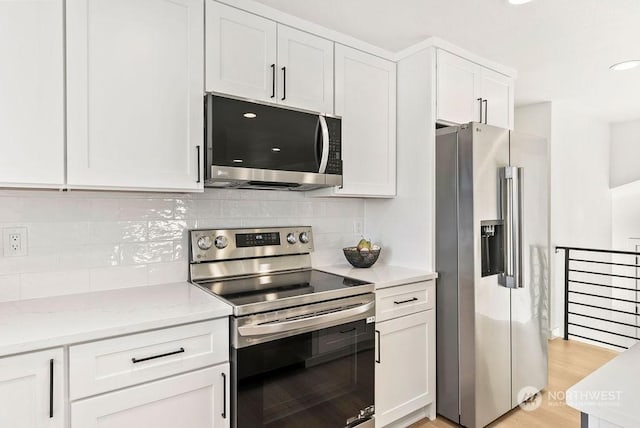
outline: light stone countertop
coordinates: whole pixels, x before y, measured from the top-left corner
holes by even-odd
[[[640,427],[640,407],[637,400],[640,395],[640,342],[586,377],[566,391],[566,401],[568,405],[582,412],[621,427]]]
[[[344,264],[325,266],[314,266],[315,269],[364,281],[370,282],[375,284],[375,288],[378,289],[410,283],[430,280],[438,278],[438,273],[409,268],[379,264],[381,265],[376,264],[369,268],[355,268],[345,262]]]
[[[228,304],[187,282],[146,286],[0,303],[0,356],[32,351],[115,336],[228,316],[233,311]]]

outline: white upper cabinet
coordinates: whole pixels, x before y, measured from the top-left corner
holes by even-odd
[[[396,66],[393,62],[341,45],[336,45],[335,53],[336,71],[335,77],[336,105],[336,115],[342,116],[343,187],[334,190],[336,196],[394,197],[396,192]]]
[[[483,121],[488,124],[503,128],[513,129],[514,101],[514,84],[513,79],[489,69],[483,68],[480,73],[481,81],[482,96],[484,105],[483,116]]]
[[[206,37],[207,41],[206,64],[206,91],[219,93],[325,113],[333,113],[333,42],[323,38],[279,24],[268,19],[211,0],[207,0]]]
[[[514,100],[514,83],[513,78],[497,72],[440,49],[437,50],[437,74],[436,79],[437,93],[436,97],[437,115],[437,121],[446,124],[460,124],[473,121],[485,123],[504,128],[513,128]]]
[[[0,398],[2,405],[0,412],[0,427],[37,428],[63,428],[65,424],[65,392],[64,384],[65,380],[63,354],[62,348],[36,352],[10,357],[0,358]]]
[[[38,0],[34,1],[14,0],[2,0],[0,4],[0,55],[3,64],[0,68],[0,187],[8,186],[58,187],[64,184],[64,107],[63,0]]]
[[[206,5],[206,90],[210,92],[219,92],[257,100],[276,102],[276,22],[224,5],[212,0],[207,0]]]
[[[86,187],[192,191],[202,189],[203,98],[204,78],[204,3],[198,0],[67,0],[67,83],[68,121],[67,151],[68,161],[68,184],[72,187]]]
[[[436,100],[438,120],[458,124],[474,121],[479,122],[481,113],[482,105],[480,98],[479,81],[477,77],[478,65],[442,50],[437,50],[437,91]]]
[[[278,102],[284,105],[301,108],[309,110],[329,113],[333,111],[333,92],[334,88],[333,71],[333,42],[283,25],[278,25],[278,77],[279,97]]]

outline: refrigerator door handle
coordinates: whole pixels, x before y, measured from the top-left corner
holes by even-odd
[[[523,214],[523,176],[524,172],[522,168],[512,166],[508,166],[501,169],[500,173],[501,183],[501,194],[502,216],[504,223],[504,272],[499,279],[499,284],[508,288],[521,288],[525,285],[523,284],[522,265],[522,236]]]

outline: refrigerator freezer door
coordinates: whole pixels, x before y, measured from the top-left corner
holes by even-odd
[[[460,410],[459,359],[460,352],[459,333],[459,290],[458,286],[460,278],[459,266],[458,235],[459,228],[458,219],[458,136],[457,127],[438,130],[436,146],[436,222],[437,226],[436,241],[436,266],[439,276],[436,297],[436,317],[437,332],[436,336],[437,398],[437,413],[455,422],[459,422]],[[467,311],[473,311],[473,294],[467,293],[466,304],[471,307]],[[471,316],[463,327],[473,332],[473,319]],[[472,280],[473,263],[462,275]]]
[[[524,220],[522,227],[522,288],[511,289],[511,321],[512,361],[512,393],[511,406],[515,407],[526,398],[527,391],[543,389],[547,384],[547,340],[549,305],[548,291],[549,267],[549,194],[548,167],[548,145],[546,139],[515,133],[511,134],[510,163],[524,168],[522,187],[523,191],[522,207]]]
[[[501,201],[499,195],[499,171],[509,164],[509,134],[507,130],[485,125],[474,124],[472,145],[473,181],[460,184],[462,198],[466,188],[472,188],[473,214],[473,228],[463,233],[473,234],[471,255],[475,261],[472,285],[475,301],[475,416],[471,420],[467,406],[461,406],[461,424],[470,427],[480,427],[485,426],[511,409],[511,355],[510,290],[498,284],[499,275],[481,277],[481,221],[501,219]],[[462,375],[462,371],[465,367],[461,365],[461,395],[464,399],[464,391],[471,386],[463,383],[467,377]],[[461,332],[464,325],[461,319]],[[462,138],[459,145],[464,146]]]

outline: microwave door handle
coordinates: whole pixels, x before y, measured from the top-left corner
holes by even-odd
[[[326,120],[324,116],[319,116],[319,121],[321,129],[322,141],[321,139],[322,149],[322,153],[318,173],[323,174],[325,173],[327,167],[329,152],[329,135],[328,126]]]

